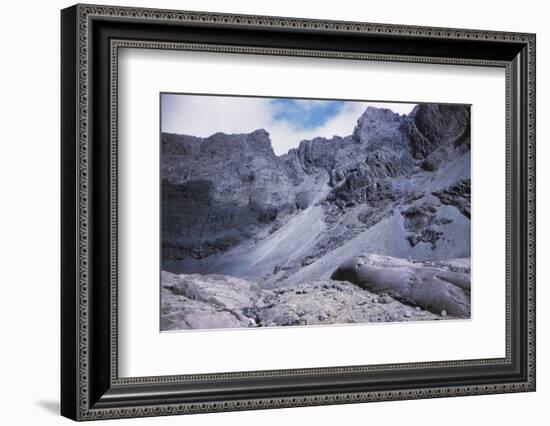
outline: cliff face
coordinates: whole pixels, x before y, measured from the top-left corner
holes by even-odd
[[[250,239],[264,230],[281,215],[288,215],[296,209],[294,185],[284,165],[274,153],[267,132],[261,129],[250,134],[238,135],[227,135],[218,133],[204,139],[184,135],[162,134],[162,209],[163,255],[164,259],[181,259],[188,256],[198,259],[226,251],[244,240]]]
[[[163,269],[173,272],[198,273],[218,273],[253,280],[265,287],[272,288],[319,279],[329,279],[340,263],[352,256],[369,253],[428,261],[470,256],[470,155],[470,108],[465,106],[445,105],[418,105],[408,116],[396,114],[387,109],[369,108],[363,113],[349,136],[306,140],[282,156],[275,156],[266,130],[258,130],[250,134],[228,135],[218,133],[206,138],[168,134],[162,134],[162,207]]]

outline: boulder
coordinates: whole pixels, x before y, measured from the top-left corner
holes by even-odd
[[[449,315],[461,318],[470,318],[470,288],[469,271],[457,271],[442,265],[436,265],[423,262],[414,262],[387,256],[368,254],[353,257],[341,264],[333,274],[332,279],[342,281],[348,281],[372,292],[378,294],[387,294],[404,303],[419,306],[434,313],[440,314],[444,311]]]

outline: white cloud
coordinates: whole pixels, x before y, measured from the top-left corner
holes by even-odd
[[[296,129],[287,122],[282,120],[274,120],[270,99],[264,98],[163,94],[161,112],[163,132],[192,135],[200,137],[207,137],[217,132],[230,133],[249,133],[257,129],[263,128],[269,132],[275,154],[280,155],[297,146],[301,140],[313,138],[317,136],[330,138],[335,135],[340,136],[346,136],[352,133],[358,119],[368,106],[387,108],[399,114],[408,114],[415,104],[392,103],[347,102],[340,112],[329,119],[321,126],[311,129]]]
[[[213,96],[171,95],[163,94],[162,99],[162,105],[161,112],[163,132],[183,134],[205,137],[217,132],[232,133],[248,133],[259,128],[258,125],[269,123],[272,118],[265,99],[257,98],[248,98]]]

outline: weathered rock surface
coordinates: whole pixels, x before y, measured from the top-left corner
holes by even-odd
[[[268,295],[263,298],[257,314],[258,324],[265,326],[341,324],[358,323],[432,320],[441,318],[440,316],[406,305],[387,295],[379,296],[350,283],[331,280],[319,280],[274,290],[273,295]]]
[[[435,313],[445,313],[462,318],[468,318],[470,314],[470,284],[469,269],[460,269],[448,267],[444,264],[428,264],[389,257],[370,254],[354,257],[340,265],[333,275],[332,279],[346,281],[356,284],[376,294],[385,293],[404,303],[420,307]]]
[[[161,306],[161,330],[191,329],[204,329],[234,327],[246,327],[253,324],[253,321],[243,312],[257,301],[261,294],[260,288],[248,281],[228,276],[216,275],[201,275],[197,274],[185,275],[177,275],[162,271],[161,280],[162,289]]]
[[[162,195],[163,199],[162,218],[163,260],[179,260],[188,257],[199,259],[224,252],[268,229],[277,218],[296,210],[296,197],[293,183],[285,166],[273,152],[268,133],[262,129],[249,134],[229,135],[218,133],[206,138],[169,134],[162,134]]]
[[[260,289],[248,281],[220,275],[202,276],[197,274],[187,275],[177,275],[162,271],[162,303],[161,330],[203,329],[305,325],[434,320],[441,319],[441,316],[403,304],[388,295],[376,295],[351,283],[325,280],[302,284],[287,288],[272,291]]]
[[[411,148],[411,152],[414,157],[423,159],[427,158],[434,152],[443,146],[452,145],[457,148],[465,144],[469,144],[470,134],[470,109],[461,105],[436,104],[427,105],[423,105],[418,105],[409,115],[403,123],[403,131],[407,134]]]
[[[433,195],[437,197],[443,204],[455,206],[463,214],[470,219],[471,214],[470,209],[470,179],[464,179],[442,190],[434,192]]]
[[[426,201],[420,204],[414,204],[407,208],[402,210],[401,213],[404,218],[404,226],[409,233],[407,239],[412,247],[416,246],[419,242],[429,243],[434,250],[444,234],[444,226],[453,222],[453,219],[444,215],[437,206],[432,203]]]

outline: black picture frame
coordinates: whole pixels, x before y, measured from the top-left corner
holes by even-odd
[[[62,280],[61,289],[61,414],[75,420],[84,420],[240,410],[529,391],[535,391],[535,34],[393,25],[102,6],[78,4],[61,11],[61,101]],[[198,50],[368,60],[505,67],[507,104],[506,225],[506,354],[505,358],[368,366],[329,366],[325,368],[177,376],[118,378],[117,349],[117,207],[116,127],[117,49],[124,46],[164,49],[193,48]]]

